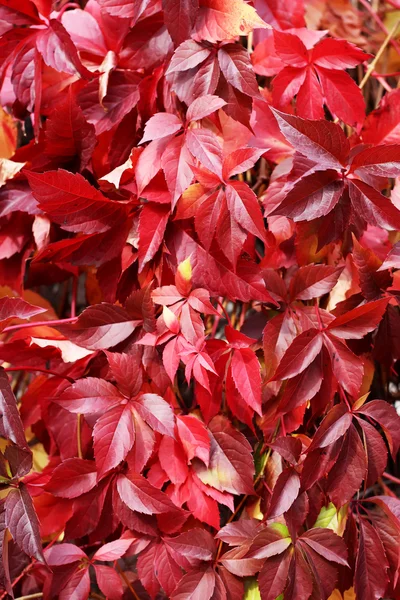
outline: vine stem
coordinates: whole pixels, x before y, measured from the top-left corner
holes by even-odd
[[[396,32],[398,28],[400,23],[400,19],[398,19],[392,28],[387,34],[385,39],[372,62],[370,63],[366,72],[362,80],[359,85],[359,89],[364,89],[363,88],[375,69],[376,66],[387,46],[392,39]]]
[[[383,32],[388,36],[389,34],[388,30],[383,22],[377,13],[373,9],[369,4],[368,0],[359,0],[364,7]],[[400,48],[396,41],[390,38],[388,41],[388,43],[390,42],[393,47],[397,52],[400,56]]]
[[[220,307],[222,310],[225,317],[226,318],[229,325],[232,325],[230,317],[226,310],[226,309],[223,304],[218,298],[217,301],[217,302]]]
[[[2,333],[8,333],[6,332],[16,331],[20,329],[36,327],[43,326],[48,326],[61,325],[71,323],[76,321],[78,317],[72,317],[70,318],[53,320],[32,322],[19,324],[7,327],[3,329]]]
[[[39,593],[35,593],[19,597],[14,600],[30,600],[43,597],[43,592],[37,592]]]
[[[400,479],[396,477],[385,471],[383,472],[383,476],[390,480],[391,481],[400,485]]]
[[[78,287],[78,279],[77,277],[73,277],[72,283],[71,302],[71,308],[70,310],[71,318],[75,318],[76,316],[77,297]]]
[[[116,567],[120,575],[128,587],[132,594],[135,600],[140,600],[140,599],[130,582],[121,568],[117,563],[116,566]]]
[[[25,574],[29,572],[33,566],[35,561],[34,560],[26,566],[23,570],[11,583],[11,587],[13,588],[25,575]],[[0,596],[0,600],[3,600],[7,595],[7,591],[4,591]],[[21,598],[17,599],[15,600],[21,600]]]
[[[81,431],[82,429],[82,414],[78,413],[77,416],[77,448],[78,458],[81,459],[83,458],[82,447]]]
[[[272,447],[269,447],[265,458],[265,462],[259,473],[255,479],[253,484],[254,488],[255,488],[264,475],[265,469],[267,465],[272,451]],[[239,513],[249,496],[247,494],[243,496],[235,510],[230,517],[227,522],[227,524],[231,523],[236,517]],[[221,554],[223,545],[223,541],[221,540],[218,545],[216,557],[215,562],[217,563]],[[272,436],[272,442],[276,437],[282,420],[279,419],[275,428],[275,430]],[[265,448],[266,444],[262,447]]]
[[[23,371],[30,372],[38,372],[62,378],[69,381],[70,383],[74,383],[74,379],[68,376],[58,373],[54,371],[45,369],[43,368],[26,366],[21,364],[20,366],[10,367],[6,367],[3,369],[7,372]]]

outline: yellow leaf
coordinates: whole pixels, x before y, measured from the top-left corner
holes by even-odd
[[[38,472],[42,472],[47,465],[49,461],[49,457],[42,444],[38,443],[32,447],[33,461],[33,467],[34,471]]]
[[[254,578],[249,578],[249,579],[245,581],[245,591],[244,600],[261,600],[261,598],[258,583],[256,579]]]
[[[343,597],[342,594],[338,591],[340,590],[334,590],[334,591],[328,599],[329,600],[356,600],[356,597],[353,586],[349,590],[345,591]]]
[[[338,590],[334,590],[330,597],[329,596],[328,600],[343,600],[343,598],[341,594]]]
[[[8,159],[13,155],[16,149],[17,139],[17,130],[16,125],[12,117],[9,115],[0,107],[0,158]]]
[[[328,507],[322,507],[317,519],[313,527],[316,528],[328,528],[336,532],[338,528],[338,515],[336,507],[333,503],[329,503]]]
[[[178,271],[181,276],[184,280],[188,282],[191,280],[192,276],[192,268],[190,260],[190,256],[178,265]]]
[[[352,409],[354,410],[358,410],[365,402],[368,397],[370,392],[367,393],[363,395],[359,398],[357,400],[353,405]]]

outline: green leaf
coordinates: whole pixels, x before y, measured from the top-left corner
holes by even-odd
[[[245,589],[244,600],[261,600],[261,598],[258,583],[256,578],[247,578],[245,581]]]
[[[333,503],[329,503],[328,507],[322,507],[322,508],[313,527],[316,528],[328,528],[334,531],[338,528],[338,524],[337,509]]]

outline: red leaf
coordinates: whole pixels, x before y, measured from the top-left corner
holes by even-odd
[[[162,5],[164,13],[165,23],[172,38],[175,44],[178,45],[188,39],[189,37],[196,18],[199,5],[198,0],[162,0]]]
[[[308,62],[308,51],[304,44],[298,36],[288,33],[276,30],[273,32],[274,36],[274,42],[275,50],[281,60],[292,67],[296,67],[299,68],[307,66]]]
[[[77,50],[64,26],[57,19],[51,19],[48,28],[39,31],[36,42],[36,46],[44,61],[48,66],[53,68],[57,71],[68,73],[74,75],[79,75],[87,79],[91,79],[92,75],[82,64],[79,58]]]
[[[275,600],[285,588],[287,582],[290,563],[291,563],[291,555],[288,551],[282,556],[274,556],[267,561],[261,570],[258,579],[259,587],[262,600]]]
[[[257,14],[254,8],[245,3],[244,0],[202,0],[201,5],[195,27],[195,33],[194,38],[199,41],[204,40],[211,42],[217,42],[221,40],[229,40],[241,35],[246,35],[255,28],[265,28],[269,27]]]
[[[322,337],[318,329],[310,329],[305,331],[295,338],[285,353],[274,376],[273,380],[279,380],[292,378],[305,370],[318,355],[322,348]]]
[[[218,52],[218,59],[221,70],[227,81],[234,87],[243,93],[251,97],[259,95],[258,86],[255,75],[252,68],[249,56],[245,49],[241,46],[237,44],[226,44],[221,47]]]
[[[177,513],[179,509],[172,503],[168,496],[149,483],[149,481],[139,474],[131,473],[127,475],[119,475],[117,479],[117,489],[121,499],[131,510],[150,515],[171,512]]]
[[[198,419],[190,415],[177,416],[177,426],[180,439],[185,449],[189,461],[191,461],[195,456],[204,462],[207,467],[209,465],[210,449],[210,440],[205,425]]]
[[[344,439],[340,453],[333,467],[330,471],[328,477],[328,494],[332,502],[337,506],[341,506],[352,499],[352,497],[359,488],[366,475],[367,464],[364,450],[360,438],[353,424],[349,428],[347,435]]]
[[[122,584],[120,575],[112,568],[108,566],[102,565],[95,565],[94,567],[96,575],[97,582],[100,589],[105,596],[111,600],[121,600],[123,596],[124,590]]]
[[[355,591],[358,597],[366,598],[366,600],[378,600],[385,595],[388,581],[386,573],[388,565],[383,546],[378,534],[370,523],[365,519],[360,519],[360,532],[359,545],[356,562],[355,579]]]
[[[323,90],[327,105],[332,114],[353,126],[359,125],[363,123],[365,116],[365,104],[363,96],[360,89],[350,76],[346,72],[318,67],[316,69]]]
[[[365,53],[354,45],[345,40],[328,38],[325,38],[316,45],[312,52],[312,58],[314,63],[319,66],[329,69],[341,70],[355,67],[360,63],[371,58],[371,55]]]
[[[361,407],[358,412],[375,420],[382,428],[388,441],[389,447],[393,456],[397,456],[396,455],[400,446],[400,430],[399,426],[400,422],[400,418],[396,411],[396,409],[385,401],[378,400],[374,400],[367,403]]]
[[[96,551],[93,557],[94,560],[109,561],[117,560],[123,556],[127,551],[134,541],[134,537],[129,537],[125,538],[121,537],[120,539],[104,544],[100,549]]]
[[[133,320],[129,314],[123,309],[115,305],[103,303],[98,305],[94,305],[84,310],[78,318],[77,321],[70,325],[61,325],[57,326],[58,330],[69,339],[78,345],[92,350],[107,349],[116,345],[127,338],[134,330],[139,321]]]
[[[81,560],[82,558],[86,558],[86,554],[80,548],[73,544],[69,543],[62,543],[46,548],[44,552],[44,555],[47,563],[50,567],[55,566],[59,566],[69,564]]]
[[[171,600],[186,600],[190,598],[190,600],[209,600],[212,598],[215,586],[215,573],[211,567],[205,567],[198,571],[193,571],[186,574],[181,580],[179,584],[171,596]]]
[[[45,152],[48,157],[55,158],[63,157],[67,161],[72,159],[76,156],[79,156],[81,170],[86,167],[90,160],[97,142],[95,134],[95,129],[93,125],[88,123],[81,109],[77,104],[72,94],[70,92],[67,99],[62,103],[54,108],[46,122],[46,128],[45,132],[46,142]]]
[[[331,331],[336,336],[343,339],[362,339],[368,333],[374,330],[378,325],[381,320],[390,298],[381,298],[381,299],[365,304],[339,316],[329,324],[327,329]]]
[[[286,468],[279,476],[273,489],[273,493],[271,499],[268,510],[268,518],[273,519],[279,516],[288,510],[296,499],[299,493],[300,487],[300,479],[296,471],[291,468]]]
[[[343,404],[338,404],[332,408],[322,422],[315,435],[311,444],[308,449],[310,452],[316,448],[323,448],[332,444],[344,435],[348,430],[352,422],[352,415]]]
[[[210,115],[214,112],[223,107],[226,103],[225,101],[217,96],[211,95],[205,95],[195,99],[189,106],[186,115],[186,121],[197,121],[202,119]]]
[[[331,335],[324,334],[324,344],[328,351],[331,361],[333,372],[337,380],[343,387],[347,391],[354,397],[357,397],[362,382],[363,372],[363,368],[360,359],[349,350],[342,341]]]
[[[356,155],[352,161],[351,170],[360,174],[370,175],[378,177],[397,177],[400,173],[400,145],[393,144],[364,149]]]
[[[135,435],[132,413],[130,405],[123,404],[119,404],[109,410],[97,420],[93,430],[94,448],[94,452],[99,478],[103,476],[106,472],[115,467],[124,459],[134,443]]]
[[[92,414],[106,410],[121,402],[123,398],[116,387],[107,381],[91,377],[80,380],[73,384],[65,390],[57,400],[58,404],[73,413]]]
[[[192,160],[184,136],[180,136],[171,140],[168,144],[162,156],[161,165],[164,172],[168,187],[172,197],[172,208],[174,208],[178,199],[189,186],[193,179]]]
[[[39,528],[39,524],[32,500],[26,487],[22,482],[17,489],[11,489],[8,494],[5,500],[6,524],[14,540],[20,549],[28,555],[35,558],[40,561],[44,560]]]
[[[46,489],[56,497],[71,498],[76,498],[89,491],[97,484],[97,474],[94,462],[77,458],[71,458],[64,461],[55,468],[49,481],[46,485]]]
[[[186,138],[187,147],[191,153],[202,165],[221,178],[222,176],[222,151],[216,135],[212,131],[203,128],[199,129],[192,129],[188,131]]]
[[[389,230],[399,229],[400,225],[400,212],[392,203],[389,198],[385,197],[381,193],[365,183],[359,180],[353,179],[349,186],[350,198],[356,210],[370,223]]]
[[[236,431],[225,417],[218,416],[213,418],[209,425],[210,435],[210,462],[208,468],[199,463],[195,464],[196,473],[202,482],[221,491],[226,491],[235,494],[254,494],[253,485],[254,466],[251,452],[251,448],[246,439],[240,432]]]
[[[301,537],[301,541],[305,543],[324,558],[329,561],[346,566],[348,566],[347,557],[347,549],[344,540],[332,531],[330,529],[322,528],[314,528],[305,532]]]
[[[147,203],[142,208],[139,221],[139,260],[141,271],[144,265],[153,259],[162,242],[170,213],[170,208],[166,205],[161,205],[153,203]]]
[[[115,377],[119,390],[128,398],[136,396],[140,389],[142,384],[141,369],[141,364],[140,357],[136,354],[118,353],[105,351],[110,368],[114,377]],[[115,388],[111,391],[114,392]]]
[[[232,358],[231,365],[232,376],[235,384],[242,397],[249,406],[261,416],[262,412],[261,407],[261,379],[260,366],[257,357],[251,349],[247,348],[243,348],[234,351]]]
[[[199,528],[195,528],[185,532],[173,538],[169,538],[166,543],[170,547],[176,552],[192,562],[194,564],[201,561],[208,561],[212,560],[216,547],[214,540],[210,533],[207,531]]]
[[[323,265],[307,265],[299,269],[291,281],[290,288],[290,292],[293,299],[308,300],[319,297],[331,291],[336,284],[341,273],[342,269]]]
[[[157,577],[162,587],[168,596],[170,596],[176,588],[182,577],[182,571],[170,553],[168,546],[162,543],[157,545],[157,550],[155,564],[157,571],[156,570]]]
[[[39,314],[46,312],[46,308],[35,306],[17,297],[9,297],[5,296],[5,297],[0,298],[0,328],[2,329],[6,326],[8,321],[14,318],[23,319],[28,319]]]
[[[340,170],[347,162],[350,147],[348,141],[339,125],[326,121],[312,121],[286,114],[271,108],[275,115],[279,126],[283,134],[296,150],[327,169],[336,169]]]
[[[135,408],[142,418],[156,431],[164,435],[174,437],[174,425],[175,423],[174,414],[170,406],[163,398],[156,394],[147,393],[140,396],[135,402]]]
[[[146,123],[144,130],[144,134],[140,142],[142,144],[149,141],[166,137],[178,132],[182,127],[182,121],[175,114],[167,113],[157,113],[150,118]]]
[[[0,435],[5,438],[13,442],[22,449],[30,453],[26,440],[23,427],[17,405],[17,401],[12,391],[7,374],[6,373],[3,368],[0,368]]]
[[[107,199],[102,193],[94,188],[80,174],[73,174],[61,169],[57,171],[49,171],[42,174],[32,172],[26,173],[34,196],[38,199],[40,208],[47,212],[55,222],[60,224],[67,231],[81,232],[86,234],[99,233],[109,230],[112,226],[116,225],[127,216],[127,205]]]
[[[269,214],[287,216],[295,221],[312,220],[329,214],[335,207],[339,201],[343,193],[343,184],[338,178],[337,172],[330,169],[323,171],[318,171],[302,178],[295,183],[285,196],[282,202]]]
[[[382,271],[386,270],[390,268],[394,268],[399,269],[400,267],[400,244],[398,241],[392,248],[386,257],[383,263],[379,268],[378,271]]]

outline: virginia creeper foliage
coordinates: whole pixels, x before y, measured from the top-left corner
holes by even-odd
[[[400,3],[339,0],[81,0],[0,0],[0,549],[0,598],[43,598],[47,600],[355,600],[400,599],[400,510],[397,456],[400,445],[400,256],[400,32]]]

